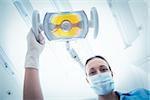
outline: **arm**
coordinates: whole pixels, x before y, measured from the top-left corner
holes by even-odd
[[[40,85],[39,75],[38,70],[29,68],[26,68],[25,71],[24,87],[24,94],[22,95],[24,95],[23,99],[26,100],[43,100],[43,97]]]
[[[34,34],[32,30],[33,29],[31,29],[27,37],[27,41],[28,49],[26,54],[25,63],[25,72],[24,85],[23,96],[23,100],[43,100],[42,90],[41,89],[39,77],[39,59],[40,55],[44,48],[45,42],[44,38],[40,32],[39,35],[39,40],[38,40],[39,42],[36,41]]]

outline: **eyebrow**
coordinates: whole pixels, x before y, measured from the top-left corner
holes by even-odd
[[[90,68],[89,71],[94,70],[94,68]]]
[[[106,67],[107,69],[107,66],[105,65],[101,65],[98,67]]]
[[[101,67],[106,67],[107,69],[107,66],[105,65],[100,65],[97,67],[103,68]],[[94,69],[93,67],[88,70],[91,71],[89,70],[94,70]]]

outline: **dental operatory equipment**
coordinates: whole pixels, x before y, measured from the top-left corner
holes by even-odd
[[[64,12],[58,13],[46,13],[43,22],[43,24],[41,24],[40,20],[40,16],[37,10],[33,11],[32,20],[32,27],[35,33],[36,39],[38,35],[39,34],[36,34],[38,30],[43,30],[46,36],[50,41],[52,40],[56,40],[60,39],[63,40],[68,41],[79,38],[85,38],[88,32],[89,28],[93,28],[94,29],[94,33],[93,37],[96,38],[98,33],[98,15],[95,7],[94,6],[91,10],[91,20],[88,20],[86,13],[82,10],[83,11]]]
[[[48,40],[50,41],[54,40],[66,42],[66,49],[69,53],[73,59],[75,59],[82,67],[83,65],[76,51],[70,46],[70,42],[75,40],[82,39],[86,38],[87,35],[89,30],[92,29],[93,31],[93,38],[96,39],[98,34],[99,28],[99,22],[98,15],[97,11],[95,7],[92,7],[90,13],[90,18],[88,18],[87,14],[83,11],[85,10],[76,11],[72,10],[72,7],[70,10],[71,5],[70,5],[67,7],[63,7],[63,6],[60,2],[62,1],[55,0],[57,1],[51,0],[50,0],[55,7],[59,11],[53,12],[46,12],[42,21],[40,18],[40,14],[37,10],[33,10],[32,6],[28,0],[28,3],[24,5],[23,2],[25,0],[14,0],[14,2],[13,2],[15,6],[18,10],[20,14],[23,18],[25,22],[31,23],[33,31],[37,41],[40,39],[38,39],[39,31],[44,31],[44,33]],[[70,4],[68,0],[63,0],[63,2],[68,2],[68,4]],[[32,17],[30,12],[30,11],[32,11]],[[62,11],[61,9],[63,8],[64,10]],[[31,9],[28,9],[29,8]]]
[[[91,10],[91,20],[88,20],[88,18],[86,14],[83,10],[81,11],[66,12],[54,13],[46,13],[43,22],[43,24],[40,23],[40,16],[37,10],[33,11],[32,20],[32,27],[35,34],[37,41],[38,39],[38,34],[36,33],[40,33],[37,31],[43,30],[46,36],[49,41],[55,40],[59,40],[64,41],[66,42],[66,46],[67,50],[73,59],[74,59],[81,65],[79,66],[83,66],[83,65],[76,51],[72,48],[70,46],[69,42],[75,40],[79,39],[83,39],[86,38],[87,34],[89,30],[89,28],[93,28],[94,29],[94,33],[93,37],[95,40],[98,34],[98,29],[99,25],[98,20],[98,16],[97,11],[95,7],[94,6]]]

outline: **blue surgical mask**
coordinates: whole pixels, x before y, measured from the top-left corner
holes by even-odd
[[[110,72],[107,72],[99,74],[93,76],[89,76],[88,79],[92,89],[94,90],[96,94],[101,95],[106,95],[113,91],[114,89],[114,82]]]

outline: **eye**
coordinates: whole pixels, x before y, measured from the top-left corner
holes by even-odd
[[[108,69],[107,68],[103,68],[99,71],[104,72],[108,71]]]
[[[89,76],[92,76],[96,74],[96,71],[91,71],[89,74]]]

